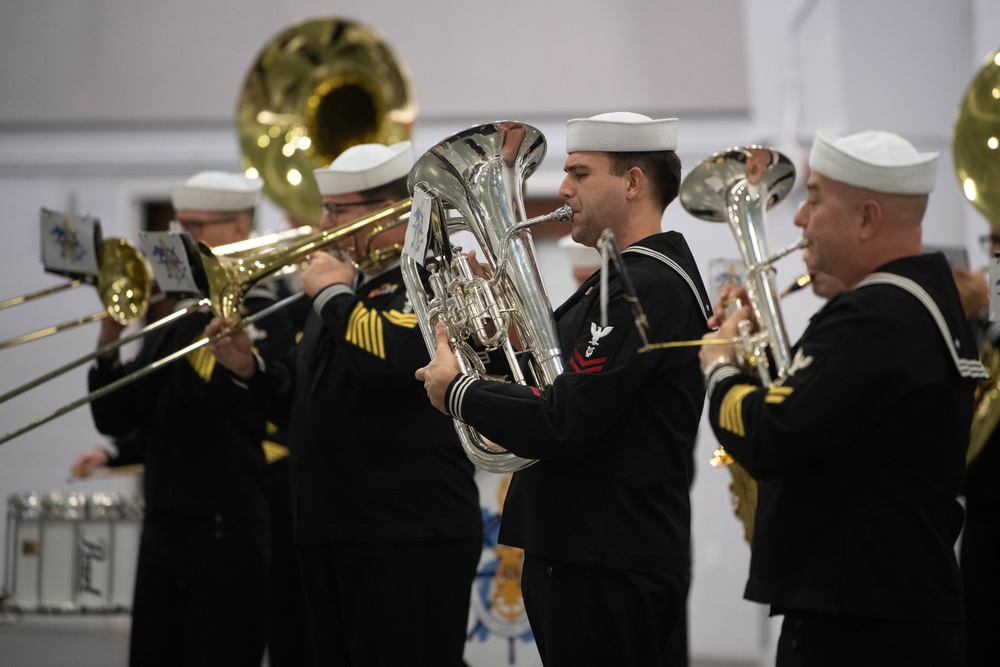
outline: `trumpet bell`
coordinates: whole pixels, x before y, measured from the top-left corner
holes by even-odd
[[[316,224],[321,216],[321,197],[311,170],[326,166],[347,147],[363,143],[393,144],[408,138],[417,113],[407,71],[380,33],[365,25],[344,19],[325,18],[305,21],[281,32],[264,46],[247,74],[238,100],[235,119],[245,168],[255,170],[264,183],[264,192],[295,219]]]

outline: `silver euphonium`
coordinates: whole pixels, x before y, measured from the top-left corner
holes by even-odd
[[[526,228],[547,220],[571,218],[569,207],[527,221],[522,198],[523,183],[543,160],[547,143],[539,130],[523,123],[500,121],[469,128],[438,143],[415,162],[407,181],[417,209],[424,198],[432,202],[435,213],[430,232],[434,258],[426,264],[432,294],[425,291],[416,265],[424,259],[405,252],[401,260],[404,280],[431,357],[435,354],[435,324],[442,321],[448,325],[449,339],[463,373],[482,379],[501,379],[488,373],[474,346],[504,351],[513,382],[544,388],[563,372],[564,364],[550,303],[537,267],[533,242]],[[491,472],[503,473],[519,470],[536,461],[518,457],[456,418],[454,424],[466,454],[475,465]],[[450,245],[449,233],[470,231],[483,252],[479,262],[487,268],[488,278],[477,276],[459,247]]]
[[[804,238],[772,255],[768,251],[764,222],[766,211],[781,201],[792,188],[795,178],[795,166],[786,156],[775,150],[758,146],[747,146],[716,153],[706,158],[687,175],[681,185],[679,197],[683,207],[694,216],[710,222],[729,222],[747,270],[744,283],[750,303],[759,326],[753,331],[750,322],[740,321],[737,348],[743,350],[737,362],[751,373],[755,372],[766,386],[771,386],[786,374],[791,365],[790,348],[779,304],[780,297],[772,264],[782,257],[805,246]],[[732,488],[736,514],[743,523],[746,542],[752,543],[758,484],[721,446],[710,461],[713,466],[728,465],[733,481]]]

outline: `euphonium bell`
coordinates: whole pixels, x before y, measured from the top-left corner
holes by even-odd
[[[434,264],[428,266],[433,295],[426,292],[415,265],[425,259],[404,254],[401,261],[404,280],[431,356],[435,348],[435,323],[447,322],[452,347],[464,373],[485,379],[487,373],[473,347],[475,343],[505,352],[514,381],[544,388],[563,372],[563,361],[550,302],[544,290],[527,227],[551,219],[570,219],[569,207],[539,218],[526,220],[522,197],[523,182],[533,173],[544,157],[546,145],[543,135],[535,128],[522,123],[501,121],[473,127],[443,140],[416,161],[407,180],[411,193],[423,192],[433,195],[437,213]],[[466,455],[480,468],[497,473],[516,471],[536,461],[518,457],[480,434],[467,424],[453,420]],[[470,231],[480,246],[491,274],[489,280],[474,275],[460,248],[453,248],[447,238],[450,231]],[[521,348],[516,351],[508,333],[514,330]],[[444,212],[457,213],[457,217],[443,219]],[[520,369],[525,365],[529,378]]]

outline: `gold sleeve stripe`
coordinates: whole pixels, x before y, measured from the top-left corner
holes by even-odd
[[[263,440],[262,445],[267,463],[272,463],[288,456],[290,451],[284,446],[268,440]]]
[[[211,381],[212,374],[216,361],[214,357],[205,346],[191,352],[187,354],[187,359],[197,373],[206,383]],[[204,334],[201,334],[192,342],[196,342],[204,338]]]
[[[366,309],[359,303],[350,316],[345,337],[347,341],[381,358],[385,358],[382,322],[376,311],[370,311]]]
[[[395,325],[407,328],[416,328],[418,321],[416,314],[408,314],[395,310],[391,310],[384,313],[385,318],[391,323]]]
[[[742,414],[742,402],[745,397],[759,388],[753,385],[735,385],[724,396],[720,407],[719,422],[720,427],[741,437],[745,436],[745,429]]]
[[[793,389],[792,387],[770,387],[764,401],[770,404],[780,404],[792,393]]]

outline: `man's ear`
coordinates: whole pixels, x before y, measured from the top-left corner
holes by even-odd
[[[627,198],[633,198],[637,197],[639,193],[645,186],[645,182],[646,178],[644,172],[638,167],[631,167],[626,175],[628,180]]]
[[[860,205],[861,217],[861,222],[859,230],[861,239],[869,239],[875,236],[881,229],[884,222],[884,210],[880,202],[875,199],[867,199]]]

